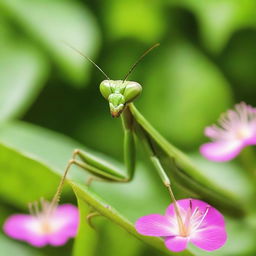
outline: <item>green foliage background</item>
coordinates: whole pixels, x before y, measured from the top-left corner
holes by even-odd
[[[104,1],[94,0],[0,0],[0,208],[1,224],[9,214],[26,210],[26,204],[43,196],[50,199],[56,188],[59,178],[53,170],[60,174],[75,147],[86,148],[103,153],[122,162],[122,133],[120,120],[111,119],[106,101],[101,96],[98,87],[103,77],[93,66],[66,45],[65,41],[92,58],[113,79],[122,79],[129,68],[144,50],[158,41],[162,45],[146,57],[129,78],[142,83],[143,93],[135,104],[150,122],[171,142],[189,154],[204,169],[204,174],[225,190],[238,196],[247,204],[254,208],[253,192],[255,183],[248,179],[248,173],[242,159],[223,164],[212,163],[202,159],[198,154],[198,148],[206,139],[203,134],[204,127],[214,122],[222,112],[237,102],[244,101],[255,106],[256,80],[256,2],[252,0],[160,0],[108,0]],[[158,251],[136,239],[111,221],[99,217],[95,222],[98,233],[83,225],[73,250],[73,240],[61,248],[50,248],[36,249],[0,234],[0,255],[14,254],[27,256],[66,255],[85,256],[98,255],[107,256],[114,255],[125,256],[160,255]],[[131,184],[113,185],[100,183],[93,185],[93,189],[133,223],[139,216],[155,212],[163,213],[169,202],[169,198],[143,153],[140,146],[139,161],[135,179]],[[221,251],[209,255],[234,256],[254,255],[256,251],[255,242],[255,216],[251,212],[246,219],[230,219],[228,223],[229,241]],[[76,202],[75,195],[67,185],[62,201]],[[208,255],[191,246],[192,255]],[[186,197],[186,192],[176,188],[177,198]],[[74,170],[74,179],[85,178],[79,170]],[[84,214],[88,211],[84,202],[79,201]],[[252,152],[251,162],[255,165],[255,156]],[[248,164],[249,153],[243,155]]]

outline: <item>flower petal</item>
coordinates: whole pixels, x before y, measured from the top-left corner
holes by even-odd
[[[185,212],[189,209],[190,205],[190,200],[194,200],[192,199],[181,199],[183,200],[178,200],[177,203],[181,212]],[[166,216],[173,218],[175,217],[174,205],[172,202],[168,207],[166,211]]]
[[[244,146],[240,141],[236,140],[229,140],[231,141],[213,142],[204,144],[200,147],[200,151],[203,156],[212,161],[221,162],[228,161],[236,157],[240,152]]]
[[[255,145],[256,143],[256,135],[255,137],[256,133],[256,130],[255,132],[256,129],[253,130],[255,131],[252,132],[252,136],[247,138],[247,139],[244,140],[244,146]]]
[[[63,204],[65,205],[58,206],[53,217],[52,218],[51,223],[55,230],[53,233],[48,235],[47,237],[49,244],[53,245],[54,246],[60,246],[65,244],[69,238],[75,237],[76,236],[79,222],[79,215],[77,207],[74,206],[70,204]]]
[[[167,237],[165,240],[165,244],[168,249],[174,252],[179,252],[185,250],[188,244],[189,239],[186,237],[176,236],[172,236],[174,237]]]
[[[212,251],[218,249],[224,245],[227,239],[227,235],[225,230],[226,229],[215,226],[211,226],[211,227],[199,230],[193,234],[192,234],[190,242],[192,243],[198,247],[207,251]]]
[[[61,246],[65,244],[68,240],[71,237],[69,236],[65,233],[64,234],[65,230],[62,230],[57,233],[53,233],[55,234],[48,235],[47,239],[49,244],[53,246]]]
[[[75,205],[68,204],[64,204],[59,206],[58,206],[55,213],[53,217],[55,223],[59,226],[59,230],[61,230],[70,237],[74,237],[76,235],[79,223],[79,213],[77,207],[73,206]]]
[[[182,216],[185,217],[186,215],[186,214],[190,208],[190,201],[192,204],[192,210],[196,209],[193,206],[193,201],[199,201],[199,200],[188,198],[189,199],[184,199],[178,200],[176,201],[179,208]],[[173,218],[175,217],[174,205],[173,203],[169,205],[166,211],[166,216]]]
[[[36,247],[42,247],[46,245],[47,243],[47,239],[46,237],[39,234],[35,228],[37,225],[37,221],[35,217],[29,215],[21,214],[14,214],[16,215],[11,215],[5,222],[3,228],[4,232],[9,236],[15,239],[25,241]]]
[[[157,214],[153,214],[145,216],[144,216],[138,219],[135,224],[135,227],[138,233],[149,236],[171,236],[173,235],[172,228],[172,223],[170,223],[167,217]]]

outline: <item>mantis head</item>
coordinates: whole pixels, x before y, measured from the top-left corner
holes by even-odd
[[[140,61],[152,50],[160,45],[161,44],[157,43],[144,52],[139,58],[132,66],[126,75],[123,80],[110,80],[106,74],[104,73],[108,80],[105,80],[101,82],[100,87],[100,91],[103,97],[108,100],[109,104],[110,110],[112,117],[119,117],[120,115],[124,110],[126,106],[126,104],[131,102],[141,94],[142,88],[140,84],[136,82],[132,81],[127,81],[128,76],[129,76]]]
[[[140,84],[136,82],[132,81],[127,81],[128,76],[129,76],[137,65],[147,54],[160,45],[159,43],[155,44],[144,52],[132,66],[126,75],[123,80],[111,80],[101,68],[93,61],[88,57],[67,43],[65,44],[74,50],[84,57],[94,65],[107,79],[102,81],[100,85],[100,91],[103,97],[108,100],[111,114],[114,117],[119,117],[124,110],[126,106],[126,104],[131,102],[141,94],[142,88]]]
[[[133,100],[139,96],[142,90],[142,88],[140,84],[136,82],[132,81],[114,80],[105,80],[101,82],[100,87],[100,91],[102,95],[109,103],[110,110],[112,117],[119,117],[125,108],[126,104],[133,101]]]

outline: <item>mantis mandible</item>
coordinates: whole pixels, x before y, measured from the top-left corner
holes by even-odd
[[[127,80],[129,76],[140,61],[150,52],[160,45],[157,43],[144,52],[132,66],[126,75],[123,80],[111,80],[102,69],[89,58],[78,50],[68,44],[67,45],[91,62],[106,78],[100,84],[99,88],[103,97],[108,101],[111,115],[116,118],[121,117],[124,136],[124,142],[123,146],[126,171],[120,171],[114,166],[80,149],[75,149],[67,165],[64,173],[52,202],[53,204],[58,202],[68,172],[73,164],[83,169],[92,174],[94,178],[114,182],[128,182],[133,179],[135,171],[135,136],[144,144],[150,160],[158,173],[165,187],[167,188],[173,202],[175,202],[171,186],[170,178],[174,177],[178,184],[184,187],[187,191],[191,191],[193,196],[195,194],[201,198],[206,200],[214,205],[220,205],[225,209],[234,214],[241,214],[241,208],[237,207],[236,199],[232,198],[199,172],[197,168],[186,155],[172,145],[153,128],[153,127],[134,106],[133,101],[142,93],[142,87],[139,83]]]

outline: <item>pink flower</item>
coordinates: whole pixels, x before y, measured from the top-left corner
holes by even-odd
[[[205,135],[212,139],[214,142],[207,143],[201,146],[200,151],[203,156],[212,161],[222,162],[223,161],[228,161],[236,157],[241,151],[245,147],[249,145],[256,145],[256,109],[242,102],[242,103],[236,105],[234,110],[229,110],[220,118],[219,122],[219,126],[215,125],[205,128]]]
[[[175,204],[170,204],[165,215],[153,214],[142,217],[138,219],[135,225],[137,232],[143,235],[164,237],[165,241],[165,244],[168,249],[172,251],[177,252],[185,250],[189,242],[200,248],[208,251],[212,251],[218,249],[224,245],[227,238],[224,219],[221,213],[206,203],[202,201],[194,199],[185,199],[176,201],[176,207],[179,209],[175,209]]]
[[[68,240],[76,235],[78,226],[79,218],[78,208],[70,204],[65,204],[58,206],[53,206],[49,203],[42,200],[42,209],[40,213],[39,211],[37,202],[32,205],[35,208],[30,207],[31,215],[23,214],[16,214],[12,215],[5,221],[3,229],[6,234],[11,237],[15,239],[25,241],[33,246],[42,247],[47,245],[58,246],[64,245]]]

